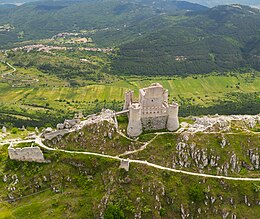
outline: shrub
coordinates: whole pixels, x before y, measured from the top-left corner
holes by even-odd
[[[114,205],[109,205],[106,209],[104,215],[104,219],[124,219],[125,217],[123,211],[118,207],[120,206]]]
[[[170,143],[168,143],[164,146],[168,149],[169,149],[173,147],[174,146]]]
[[[162,208],[159,210],[160,216],[165,216],[166,214],[166,209],[164,208]]]
[[[12,127],[11,133],[13,134],[17,134],[18,132],[18,128],[14,127],[13,129]]]
[[[189,191],[188,192],[188,193],[190,200],[196,203],[199,203],[203,201],[204,199],[204,195],[202,187],[198,185],[197,185],[190,187]]]

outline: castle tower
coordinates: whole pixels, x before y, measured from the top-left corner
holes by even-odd
[[[179,127],[178,113],[178,109],[179,107],[177,103],[171,103],[173,104],[169,104],[168,111],[167,130],[168,129],[170,131],[174,131],[178,129]]]
[[[125,92],[125,101],[123,109],[124,110],[128,109],[131,104],[132,104],[133,100],[133,91],[129,91]]]
[[[136,137],[142,133],[141,113],[141,107],[139,103],[133,103],[129,108],[129,121],[127,129],[127,134],[131,137]]]
[[[166,102],[168,105],[168,90],[165,90],[163,94],[163,98],[165,104]]]

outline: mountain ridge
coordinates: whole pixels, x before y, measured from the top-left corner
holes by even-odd
[[[260,4],[258,0],[189,0],[189,2],[200,4],[209,7],[213,7],[218,5],[222,5],[239,4],[246,5],[260,8]]]

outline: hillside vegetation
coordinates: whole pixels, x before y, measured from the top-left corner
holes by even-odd
[[[10,24],[14,26],[13,30],[5,32],[0,32],[1,37],[0,43],[2,47],[13,46],[13,42],[34,39],[48,38],[60,32],[69,31],[89,30],[89,34],[99,46],[119,47],[118,54],[112,58],[112,73],[120,75],[182,75],[200,73],[207,73],[213,71],[224,71],[245,68],[253,68],[259,70],[259,37],[260,13],[258,9],[238,5],[220,6],[209,9],[200,5],[179,1],[153,1],[147,0],[123,1],[111,0],[93,1],[89,0],[81,1],[50,1],[30,3],[12,9],[0,11],[0,24]]]
[[[133,218],[137,214],[145,218],[168,218],[173,216],[179,218],[183,213],[203,217],[221,217],[226,214],[241,217],[257,218],[259,211],[257,203],[259,199],[259,183],[240,182],[200,178],[160,171],[149,167],[133,164],[128,174],[118,168],[119,163],[106,159],[101,159],[88,156],[50,153],[49,158],[53,161],[49,164],[23,163],[7,160],[6,148],[1,148],[1,178],[5,177],[6,181],[1,180],[0,185],[1,193],[0,218],[47,218],[51,217],[98,218],[102,213],[105,219],[111,218],[111,215],[122,215],[117,218]],[[17,201],[7,203],[12,196]],[[16,187],[15,192],[9,189]]]
[[[166,16],[167,23],[157,30],[120,46],[119,56],[114,59],[113,66],[114,70],[119,74],[154,75],[172,75],[177,74],[182,75],[194,73],[207,73],[213,71],[225,71],[231,69],[238,69],[242,67],[252,67],[259,70],[259,36],[260,14],[259,10],[252,9],[248,7],[242,6],[237,7],[233,6],[220,6],[198,13],[190,13],[183,17],[177,16]]]
[[[160,219],[165,218],[189,218],[187,216],[203,218],[215,218],[232,217],[257,219],[259,214],[260,190],[260,183],[256,181],[239,181],[188,175],[150,167],[143,163],[130,163],[130,168],[128,172],[119,168],[119,161],[102,157],[83,154],[74,154],[70,151],[91,151],[102,154],[120,154],[124,151],[138,149],[141,144],[153,139],[147,147],[128,156],[168,167],[196,172],[242,177],[259,177],[259,165],[252,159],[258,152],[259,135],[248,128],[245,123],[232,124],[229,132],[221,131],[217,134],[211,133],[198,133],[194,134],[187,132],[179,133],[154,133],[144,134],[136,141],[131,141],[113,132],[111,124],[103,123],[98,123],[73,132],[64,137],[49,142],[50,147],[72,150],[65,152],[44,150],[44,156],[49,162],[45,163],[21,162],[9,159],[7,153],[8,145],[0,146],[0,209],[0,218],[61,218],[95,218],[104,217],[104,219],[117,218],[121,219],[128,218]],[[216,173],[217,166],[227,168],[227,172]],[[118,122],[121,129],[124,125],[124,121],[122,117]],[[184,122],[194,122],[191,118],[185,118]],[[240,132],[239,139],[236,133]],[[106,134],[111,131],[111,136]],[[247,127],[247,132],[243,131]],[[234,162],[234,153],[236,157]]]

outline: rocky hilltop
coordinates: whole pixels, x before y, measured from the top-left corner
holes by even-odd
[[[0,206],[1,212],[5,212],[6,218],[13,214],[18,217],[26,217],[33,214],[37,219],[40,215],[45,218],[58,216],[84,218],[110,218],[116,215],[120,218],[188,218],[192,217],[203,218],[256,218],[259,213],[260,198],[259,151],[259,137],[260,115],[212,116],[180,118],[180,128],[175,132],[170,132],[166,130],[145,132],[135,139],[127,138],[126,133],[127,119],[123,116],[115,116],[114,111],[104,110],[100,114],[92,115],[86,118],[75,118],[58,125],[56,130],[47,129],[39,135],[35,135],[30,141],[35,141],[41,149],[47,162],[43,163],[25,162],[21,166],[21,161],[10,160],[7,155],[8,144],[0,147],[1,169],[0,198],[4,205]]]

